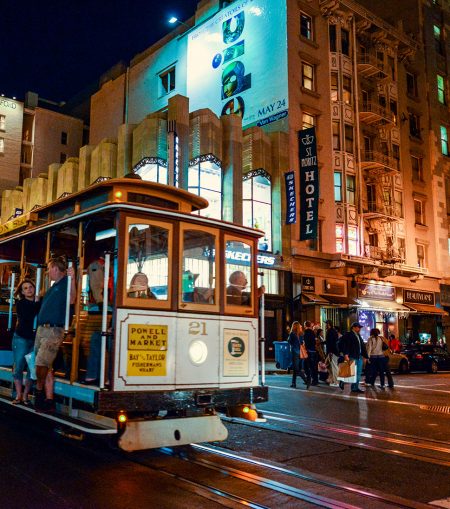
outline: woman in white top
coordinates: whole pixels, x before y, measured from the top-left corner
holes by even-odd
[[[368,381],[369,385],[373,387],[378,373],[379,374],[380,380],[380,388],[384,389],[385,385],[384,366],[384,357],[383,345],[384,343],[379,330],[375,328],[370,331],[370,336],[366,346],[369,359],[369,367],[368,365],[369,372]]]

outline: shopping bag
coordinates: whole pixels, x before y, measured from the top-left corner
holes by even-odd
[[[338,376],[341,377],[349,377],[355,374],[355,363],[352,361],[345,361],[339,364],[338,365],[339,370],[338,372]],[[352,369],[353,366],[353,371]]]
[[[34,349],[33,351],[25,355],[25,359],[28,365],[28,366],[30,373],[30,378],[33,380],[37,380],[36,372],[35,359],[35,354]]]
[[[345,361],[338,364],[339,370],[337,380],[346,383],[356,383],[357,376],[356,375],[356,366],[354,361]]]
[[[306,347],[304,343],[303,342],[300,346],[300,353],[299,355],[300,359],[307,359],[308,357],[308,353]]]

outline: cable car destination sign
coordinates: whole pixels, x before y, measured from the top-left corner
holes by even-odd
[[[317,161],[317,148],[315,127],[299,131],[300,184],[300,240],[306,240],[317,239],[318,229],[318,214],[319,192],[319,171]]]

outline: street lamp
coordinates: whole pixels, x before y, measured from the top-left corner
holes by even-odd
[[[187,27],[187,28],[191,28],[187,24],[179,20],[178,19],[177,17],[173,16],[168,20],[168,23],[173,24],[178,23]]]

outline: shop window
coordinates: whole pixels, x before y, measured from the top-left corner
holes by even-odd
[[[346,180],[347,202],[348,204],[355,205],[356,199],[355,200],[356,192],[356,179],[354,175],[347,175]]]
[[[137,299],[162,300],[168,301],[169,297],[169,230],[159,225],[142,224],[137,222],[128,225],[128,259],[126,271],[126,294],[128,298]]]
[[[6,116],[4,115],[0,115],[0,129],[1,131],[5,131],[6,129]]]
[[[175,89],[175,67],[173,67],[168,70],[164,72],[159,75],[160,83],[160,96],[167,94],[171,92]]]
[[[344,253],[345,248],[344,229],[344,225],[340,224],[336,224],[335,230],[336,238],[336,252],[339,253]]]
[[[424,211],[424,203],[422,200],[418,199],[414,199],[414,204],[415,220],[415,224],[419,225],[423,225],[425,224]]]
[[[413,97],[417,97],[418,93],[417,86],[417,80],[416,75],[408,72],[406,73],[407,89],[407,94]]]
[[[203,197],[209,201],[209,206],[205,209],[199,210],[199,215],[212,218],[221,219],[222,215],[222,171],[218,161],[212,155],[210,159],[202,160],[206,158],[197,158],[190,163],[188,173],[188,191]]]
[[[182,302],[190,302],[202,304],[215,304],[216,298],[216,265],[217,239],[214,233],[206,231],[194,229],[182,229],[183,249],[181,282],[181,298]]]
[[[345,104],[351,105],[352,103],[352,79],[349,77],[344,75],[343,78],[343,99]]]
[[[395,216],[398,217],[402,218],[403,216],[403,194],[400,190],[395,190],[394,193],[394,198]]]
[[[332,71],[331,76],[331,101],[335,102],[339,100],[339,90],[338,73]]]
[[[348,30],[342,29],[341,30],[341,50],[343,54],[349,56],[350,54],[350,35]]]
[[[61,133],[61,144],[63,145],[67,145],[68,141],[68,133],[63,131]]]
[[[306,14],[302,12],[300,14],[300,32],[302,36],[310,40],[314,39],[313,38],[313,21],[311,17]]]
[[[336,40],[337,40],[336,33],[336,25],[329,25],[329,38],[330,48],[330,52],[335,52],[337,51],[337,47]]]
[[[440,126],[441,149],[442,154],[447,156],[449,155],[448,138],[448,131],[446,127],[444,126]]]
[[[274,294],[276,295],[280,293],[279,275],[279,271],[272,269],[263,269],[258,266],[258,273],[263,275],[260,279],[258,283],[258,287],[263,284],[265,287],[265,294]]]
[[[354,153],[354,131],[353,126],[349,125],[350,124],[345,124],[344,128],[345,136],[345,151],[349,153]]]
[[[245,307],[252,306],[252,297],[253,285],[249,262],[253,255],[251,246],[242,241],[234,240],[227,240],[225,244],[225,282],[226,304],[229,306],[240,306]]]
[[[414,156],[411,156],[412,174],[413,181],[414,180],[419,181],[423,181],[423,158]]]
[[[442,104],[446,104],[446,97],[445,80],[444,76],[438,74],[437,77],[437,81],[438,101]]]
[[[417,266],[423,268],[427,267],[426,266],[426,249],[425,245],[421,244],[416,244],[417,258]]]
[[[311,65],[305,62],[302,62],[302,87],[308,90],[314,91],[314,85],[315,87],[314,78],[314,66]]]
[[[154,182],[164,184],[168,184],[168,176],[167,161],[159,158],[150,157],[146,157],[139,162],[133,169],[134,173],[138,175],[145,181]]]
[[[341,150],[340,133],[340,123],[335,121],[333,123],[332,121],[333,141],[333,149],[336,150]]]
[[[338,171],[334,171],[334,194],[335,202],[342,202],[342,173]]]
[[[314,116],[307,113],[303,113],[302,116],[302,129],[306,129],[314,127],[316,123],[315,121],[315,117]]]
[[[251,172],[244,176],[242,189],[243,193],[243,224],[247,226],[257,228],[265,232],[264,237],[258,240],[258,249],[261,251],[272,251],[272,204],[270,175],[261,169],[257,174]]]
[[[359,256],[358,241],[358,228],[355,226],[348,226],[347,234],[348,236],[348,254],[355,256]]]

